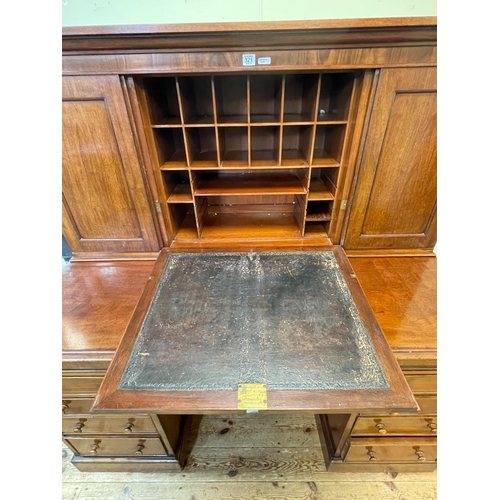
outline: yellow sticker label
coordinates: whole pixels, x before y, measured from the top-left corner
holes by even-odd
[[[267,390],[265,384],[238,384],[238,409],[243,410],[254,410],[267,409]]]

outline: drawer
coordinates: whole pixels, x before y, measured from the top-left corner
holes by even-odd
[[[415,439],[411,438],[380,438],[352,438],[349,449],[343,461],[348,462],[369,463],[386,462],[410,462],[414,463],[425,462],[432,462],[437,460],[437,437],[423,437]]]
[[[160,439],[155,437],[132,437],[72,437],[66,438],[66,442],[70,447],[74,448],[79,455],[92,457],[103,456],[166,456],[167,453]]]
[[[436,435],[437,431],[437,417],[433,416],[375,416],[371,417],[366,416],[358,418],[351,433],[353,436],[358,435],[374,436],[407,435],[421,435],[423,436]]]
[[[63,416],[68,415],[88,414],[93,403],[94,399],[88,398],[90,399],[62,399],[62,412]]]
[[[417,372],[408,372],[403,374],[404,375],[413,393],[437,393],[437,373],[431,373],[421,374]]]
[[[99,388],[104,377],[104,371],[72,371],[70,372],[63,372],[62,383],[62,391],[63,397],[68,398],[72,396],[79,396],[83,397],[87,396],[92,397],[96,395]]]
[[[128,434],[151,433],[157,433],[157,429],[149,416],[122,415],[118,416],[112,415],[101,415],[99,416],[63,417],[62,422],[62,433],[69,433],[94,434],[104,433],[115,434],[119,433]]]

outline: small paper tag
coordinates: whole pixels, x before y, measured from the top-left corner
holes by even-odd
[[[242,57],[242,65],[245,66],[254,66],[256,63],[256,58],[255,54],[243,54]]]
[[[267,409],[267,390],[265,384],[238,384],[238,404],[237,408],[240,410],[254,410]]]
[[[261,65],[270,65],[271,63],[271,57],[261,57],[259,58],[258,59],[258,64]]]

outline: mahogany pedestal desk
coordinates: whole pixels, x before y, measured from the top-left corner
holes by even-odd
[[[112,358],[140,298],[153,273],[153,261],[130,261],[126,262],[76,262],[63,265],[63,439],[75,454],[73,462],[79,470],[138,471],[157,471],[180,468],[184,460],[183,438],[190,423],[189,415],[181,414],[166,414],[134,410],[111,414],[90,414],[90,408]],[[431,257],[357,257],[350,259],[350,263],[420,408],[417,413],[401,414],[378,411],[319,413],[316,418],[327,469],[333,471],[359,471],[380,470],[403,471],[433,470],[436,466],[437,421],[436,416],[436,259]]]
[[[184,438],[192,414],[240,411],[309,412],[315,416],[328,470],[428,470],[436,467],[436,286],[434,249],[437,231],[436,174],[437,23],[434,17],[293,22],[79,27],[64,28],[62,41],[63,189],[63,233],[75,258],[63,269],[63,439],[75,454],[73,462],[80,470],[152,471],[181,468],[184,458]],[[240,272],[258,273],[258,259],[274,279],[276,292],[263,301],[257,281],[248,283],[254,311],[262,313],[252,325],[236,320],[242,309],[221,303],[237,304],[242,283],[228,275],[228,289],[213,287],[208,267],[202,282],[185,279],[195,291],[192,303],[180,277],[174,283],[179,294],[164,297],[171,312],[181,308],[185,315],[146,314],[166,271],[185,254],[199,255],[254,252],[239,261]],[[264,253],[324,253],[321,271],[290,256],[289,283],[286,261],[269,266]],[[215,288],[225,300],[211,309],[202,306]],[[173,388],[164,377],[166,366],[178,375]],[[167,343],[161,342],[160,328],[175,328]],[[203,317],[213,328],[203,329],[194,319]],[[320,294],[305,286],[314,277]],[[248,360],[235,368],[246,348]],[[227,370],[216,377],[212,364]],[[249,393],[257,394],[253,403],[244,403]],[[265,382],[267,392],[252,392]],[[243,378],[242,365],[251,368]]]

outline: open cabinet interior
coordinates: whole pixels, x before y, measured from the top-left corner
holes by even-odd
[[[339,205],[335,203],[339,180],[343,178],[344,154],[353,117],[355,72],[267,73],[216,75],[205,74],[156,76],[135,79],[141,112],[159,191],[159,198],[170,242],[203,240],[301,238],[316,237],[329,238]]]

